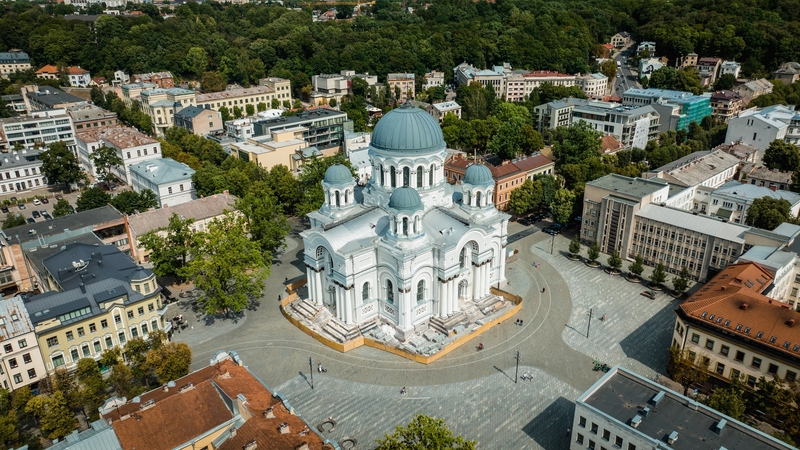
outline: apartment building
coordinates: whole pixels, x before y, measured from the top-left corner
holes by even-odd
[[[655,42],[649,41],[643,41],[638,44],[636,52],[637,54],[647,50],[651,56],[655,55],[656,51],[656,46]]]
[[[772,189],[785,190],[789,189],[791,184],[792,172],[775,169],[770,169],[763,165],[752,162],[743,163],[739,173],[739,181],[753,185],[765,187]]]
[[[158,200],[158,207],[163,208],[170,207],[191,201],[197,198],[196,190],[193,185],[192,178],[195,171],[185,164],[173,160],[169,158],[161,158],[129,165],[133,190],[138,193],[148,189],[155,193]]]
[[[740,73],[741,68],[741,64],[737,62],[733,61],[723,61],[720,66],[719,74],[720,76],[728,74],[738,78]]]
[[[622,104],[626,106],[639,106],[652,105],[660,115],[660,132],[671,130],[678,130],[687,129],[691,122],[700,123],[704,117],[711,116],[713,112],[709,97],[697,96],[687,92],[651,88],[645,89],[632,88],[624,92]]]
[[[133,128],[120,126],[114,126],[83,131],[77,134],[77,153],[79,161],[84,170],[97,177],[97,170],[90,157],[93,152],[103,146],[114,148],[119,156],[123,161],[122,165],[111,168],[111,173],[126,184],[132,185],[130,166],[162,158],[161,142],[144,134]]]
[[[800,320],[800,313],[794,310],[787,304],[775,301],[764,293],[772,285],[773,277],[767,270],[755,263],[736,263],[726,268],[676,309],[676,323],[674,328],[672,345],[688,351],[690,356],[707,368],[713,376],[725,381],[738,377],[752,388],[762,375],[768,379],[776,376],[788,381],[795,381],[800,371],[800,330],[793,325]]]
[[[720,67],[723,61],[719,58],[711,57],[702,57],[699,58],[696,66],[700,75],[703,86],[712,86],[718,78],[720,74]]]
[[[695,67],[697,64],[698,58],[698,54],[694,53],[690,53],[682,57],[679,57],[677,61],[678,61],[677,66],[678,68]]]
[[[712,93],[710,102],[712,109],[712,113],[714,117],[725,122],[727,122],[745,108],[744,99],[734,91],[727,90],[723,90]]]
[[[772,198],[778,200],[786,200],[790,205],[790,211],[793,217],[800,214],[800,194],[786,190],[782,190],[731,180],[711,192],[709,202],[700,206],[710,215],[738,223],[744,223],[748,211],[755,199],[764,198]]]
[[[383,85],[379,83],[377,75],[371,75],[368,73],[357,73],[352,70],[343,70],[338,74],[328,74],[314,75],[312,78],[312,84],[311,101],[316,107],[325,104],[329,104],[331,100],[336,100],[337,103],[341,103],[342,97],[351,94],[351,83],[354,78],[359,78],[367,82],[368,86],[378,89],[382,89]]]
[[[505,95],[505,79],[507,74],[511,73],[511,64],[505,63],[501,66],[494,66],[491,70],[487,69],[481,70],[465,62],[463,62],[454,68],[454,80],[456,85],[469,84],[476,82],[485,88],[491,87],[498,97]]]
[[[557,100],[534,107],[534,123],[537,130],[540,134],[546,128],[554,129],[560,126],[569,126],[572,122],[572,109],[575,107],[565,100]]]
[[[792,84],[799,80],[800,80],[800,63],[796,62],[784,62],[778,69],[773,72],[773,75],[775,79],[780,81],[787,85]]]
[[[590,73],[592,74],[587,74],[577,77],[578,84],[586,96],[590,98],[597,98],[601,99],[604,98],[607,92],[608,84],[608,77],[607,77],[601,73]]]
[[[313,156],[322,156],[321,152],[315,147],[309,147],[308,142],[303,139],[303,133],[309,131],[303,127],[294,127],[272,132],[269,139],[249,139],[243,142],[230,143],[230,155],[236,158],[252,162],[268,170],[277,165],[283,165],[289,168],[293,173],[297,173],[304,160]]]
[[[63,109],[78,104],[84,103],[85,100],[71,94],[66,93],[56,88],[45,86],[30,85],[28,86],[23,86],[20,90],[26,106],[26,110],[30,112],[41,110],[58,109]]]
[[[76,147],[75,132],[72,120],[64,108],[32,111],[29,115],[0,119],[0,151],[6,152],[16,148],[33,149],[44,148],[54,142],[61,141],[65,143],[70,150],[74,152]]]
[[[440,72],[436,70],[429,72],[424,75],[424,88],[426,89],[432,87],[440,86],[444,86],[445,77],[444,72]]]
[[[30,315],[45,362],[47,372],[51,373],[58,367],[73,369],[80,358],[99,359],[103,351],[123,345],[129,340],[138,337],[146,338],[152,330],[171,331],[171,322],[163,319],[166,309],[160,294],[161,290],[152,271],[138,266],[126,255],[113,246],[99,246],[80,243],[71,243],[63,250],[43,260],[49,282],[60,288],[30,297],[25,305]]]
[[[737,157],[720,149],[711,151],[698,151],[653,170],[644,173],[643,178],[661,178],[674,185],[689,188],[695,188],[701,186],[713,189],[717,188],[733,178],[741,162]]]
[[[47,376],[44,363],[32,323],[22,297],[17,296],[0,300],[0,340],[3,348],[2,357],[0,361],[0,379],[4,389],[11,392],[24,386],[37,387],[39,381]]]
[[[524,95],[529,96],[536,89],[537,89],[546,83],[555,86],[561,86],[568,87],[578,85],[577,75],[566,74],[555,71],[541,70],[535,70],[533,71],[526,71],[523,75],[525,82],[525,88]]]
[[[428,111],[438,122],[441,125],[444,118],[447,114],[452,114],[460,119],[462,109],[460,105],[454,101],[448,101],[444,102],[436,103],[430,105],[426,108]]]
[[[88,103],[84,103],[71,106],[66,108],[66,112],[72,119],[73,124],[76,131],[109,126],[114,126],[118,124],[117,114],[106,110]]]
[[[762,151],[769,147],[770,143],[775,140],[784,140],[791,143],[800,143],[800,120],[795,119],[797,112],[790,106],[775,105],[764,108],[755,107],[742,111],[728,121],[728,126],[725,142],[738,142],[755,147]]]
[[[28,54],[19,50],[14,49],[8,52],[0,52],[0,76],[7,78],[9,74],[20,71],[31,70],[30,58]]]
[[[631,43],[632,39],[630,33],[623,31],[618,33],[611,37],[610,43],[616,48],[622,48],[626,46]]]
[[[294,116],[265,118],[253,122],[253,137],[269,136],[273,133],[292,128],[299,127],[306,128],[302,133],[302,139],[306,141],[309,146],[315,146],[324,152],[328,149],[338,148],[342,145],[344,138],[344,126],[348,119],[345,112],[322,107],[308,109]]]
[[[151,117],[154,129],[157,136],[163,136],[167,128],[174,126],[174,112],[183,108],[197,104],[196,92],[179,88],[157,88],[148,90],[142,90],[139,94],[141,101],[141,111]]]
[[[269,108],[273,98],[276,98],[276,93],[271,86],[264,85],[247,88],[238,88],[228,89],[224,91],[209,93],[197,94],[196,105],[201,108],[220,111],[218,110],[224,106],[232,113],[234,108],[237,107],[244,113],[247,105],[251,105],[256,111],[259,103],[263,103]]]
[[[274,98],[278,100],[282,103],[286,101],[292,102],[292,97],[291,84],[290,80],[276,77],[268,77],[259,80],[259,85],[268,87],[272,89],[274,93]],[[270,108],[271,104],[267,104],[268,108]]]
[[[171,72],[166,71],[164,72],[155,72],[139,74],[135,74],[129,77],[129,82],[136,83],[145,83],[152,84],[158,88],[167,89],[174,88],[174,78]]]
[[[121,85],[120,88],[122,94],[121,98],[127,107],[132,107],[134,101],[141,102],[141,92],[152,90],[158,88],[158,85],[151,83],[127,83]]]
[[[204,108],[192,105],[181,109],[175,112],[174,117],[175,126],[187,129],[190,133],[202,136],[218,133],[224,131],[221,114],[219,111]]]
[[[792,446],[715,410],[705,405],[624,368],[616,366],[576,399],[574,417],[570,429],[570,450],[599,449],[613,449],[638,450],[691,448],[720,450],[729,449],[776,450],[790,450]]]
[[[413,100],[416,94],[415,87],[415,74],[411,73],[389,73],[387,76],[387,81],[388,95],[398,101],[403,102],[407,100]]]
[[[768,94],[773,91],[774,85],[764,78],[759,79],[747,82],[734,87],[733,91],[739,94],[744,100],[746,105],[751,100],[760,96]]]
[[[8,193],[19,193],[46,186],[48,183],[45,175],[42,171],[42,161],[40,160],[41,150],[32,149],[28,150],[13,151],[3,154],[0,158],[0,190],[3,194]]]
[[[184,203],[172,205],[168,208],[163,208],[140,212],[125,216],[131,244],[131,257],[140,264],[149,262],[151,251],[143,247],[139,242],[139,238],[150,231],[155,231],[163,237],[165,237],[170,218],[175,214],[184,219],[192,219],[191,232],[206,231],[211,221],[221,217],[228,211],[234,211],[236,197],[226,193],[222,193],[194,200]]]

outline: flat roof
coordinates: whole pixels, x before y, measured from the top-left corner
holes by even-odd
[[[730,450],[792,449],[795,448],[745,424],[621,367],[617,366],[602,377],[599,381],[577,399],[577,404],[582,404],[617,422],[619,426],[652,442],[654,448],[671,448],[677,450],[715,450],[723,447]],[[642,418],[637,428],[631,427],[631,419],[638,415]],[[678,433],[677,440],[668,445],[667,438],[673,431]],[[719,434],[714,430],[721,421],[725,421]],[[663,397],[654,405],[653,399],[661,393]],[[647,416],[642,412],[645,407],[650,408]]]
[[[210,101],[236,98],[248,96],[274,93],[274,90],[268,86],[255,86],[248,88],[240,88],[225,90],[225,91],[202,94],[198,94],[196,99],[197,103],[201,103]]]
[[[136,164],[130,165],[130,171],[145,179],[152,181],[154,184],[159,185],[167,183],[171,183],[183,180],[190,180],[195,171],[185,164],[173,160],[169,158],[164,158],[146,161]]]
[[[666,206],[662,206],[654,204],[649,204],[644,207],[635,214],[636,216],[685,229],[700,231],[711,236],[730,241],[740,243],[744,243],[744,233],[751,228],[748,226],[728,222],[724,222],[706,215],[695,215],[690,211]]]
[[[663,180],[659,180],[639,178],[632,178],[614,174],[610,174],[587,183],[589,185],[609,191],[613,191],[638,198],[643,198],[667,187],[667,183]]]
[[[10,153],[0,155],[0,170],[8,169],[27,166],[34,164],[39,164],[39,159],[42,151],[30,149],[30,150],[13,151]]]
[[[38,221],[32,224],[27,224],[12,228],[0,230],[0,231],[12,245],[18,241],[23,244],[33,241],[35,245],[47,245],[53,243],[51,239],[70,231],[79,231],[83,229],[90,231],[95,226],[113,221],[118,221],[122,224],[123,215],[109,204],[95,209],[56,218],[50,221]]]
[[[87,285],[106,279],[135,280],[147,279],[152,275],[152,271],[136,265],[134,261],[113,245],[90,245],[83,243],[72,243],[63,246],[59,252],[45,259],[42,264],[64,290],[72,289],[78,287],[82,284]]]
[[[32,99],[49,107],[62,104],[84,102],[85,100],[73,95],[49,86],[37,86],[38,91],[26,93],[30,99]]]
[[[709,179],[730,169],[740,164],[740,160],[736,157],[722,150],[717,150],[713,151],[703,151],[695,152],[680,159],[649,172],[652,173],[664,172],[677,180],[690,186],[698,185]]]

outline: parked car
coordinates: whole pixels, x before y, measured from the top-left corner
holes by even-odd
[[[9,199],[9,200],[12,204],[13,203],[17,202],[17,197],[14,196]]]
[[[48,220],[48,221],[53,219],[52,216],[48,213],[43,211],[42,213],[42,217],[46,220]]]
[[[518,223],[522,224],[520,225],[528,226],[531,224],[529,220],[527,218],[523,218],[518,220]]]
[[[0,207],[0,211],[2,211],[2,213],[9,213],[9,208],[5,206],[4,205],[1,209]]]
[[[49,204],[49,200],[46,198],[42,198],[41,201],[44,204]]]
[[[55,196],[56,200],[59,200],[63,199],[63,196],[59,194],[58,196],[57,194],[56,198]]]
[[[41,203],[42,202],[38,199],[34,199],[33,204],[35,206],[39,206]]]
[[[22,210],[26,209],[26,208],[25,204],[21,203],[19,203],[18,206],[19,209]]]
[[[33,224],[37,222],[32,218],[27,218],[26,220],[28,224]]]
[[[38,218],[40,217],[40,213],[38,211],[34,210],[32,213],[32,217],[34,218]]]

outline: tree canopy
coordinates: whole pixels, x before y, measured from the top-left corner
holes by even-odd
[[[763,197],[755,199],[747,211],[745,219],[745,224],[768,230],[772,230],[778,227],[781,223],[788,222],[795,222],[796,220],[791,213],[791,204],[785,199],[780,199],[769,197]]]
[[[474,450],[476,446],[476,441],[467,441],[462,437],[453,435],[443,420],[420,414],[415,416],[407,426],[397,426],[396,430],[390,435],[386,434],[383,439],[379,439],[376,450],[427,450],[431,449]]]
[[[39,156],[42,163],[41,169],[47,178],[49,184],[66,183],[75,183],[85,178],[85,176],[81,169],[75,156],[67,147],[66,142],[58,141],[51,144],[48,149]]]

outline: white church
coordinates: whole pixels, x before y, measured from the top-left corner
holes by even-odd
[[[372,168],[369,183],[361,192],[356,192],[356,181],[347,166],[333,165],[327,171],[322,183],[326,199],[320,210],[308,214],[312,227],[302,233],[307,276],[308,300],[317,307],[327,309],[345,329],[356,329],[366,322],[391,326],[402,337],[427,329],[434,322],[456,324],[470,306],[491,299],[490,287],[505,287],[505,251],[509,215],[497,210],[493,203],[494,182],[490,170],[481,164],[474,164],[467,169],[460,190],[446,182],[443,170],[447,152],[440,126],[428,113],[407,103],[385,115],[375,128],[368,151]]]

